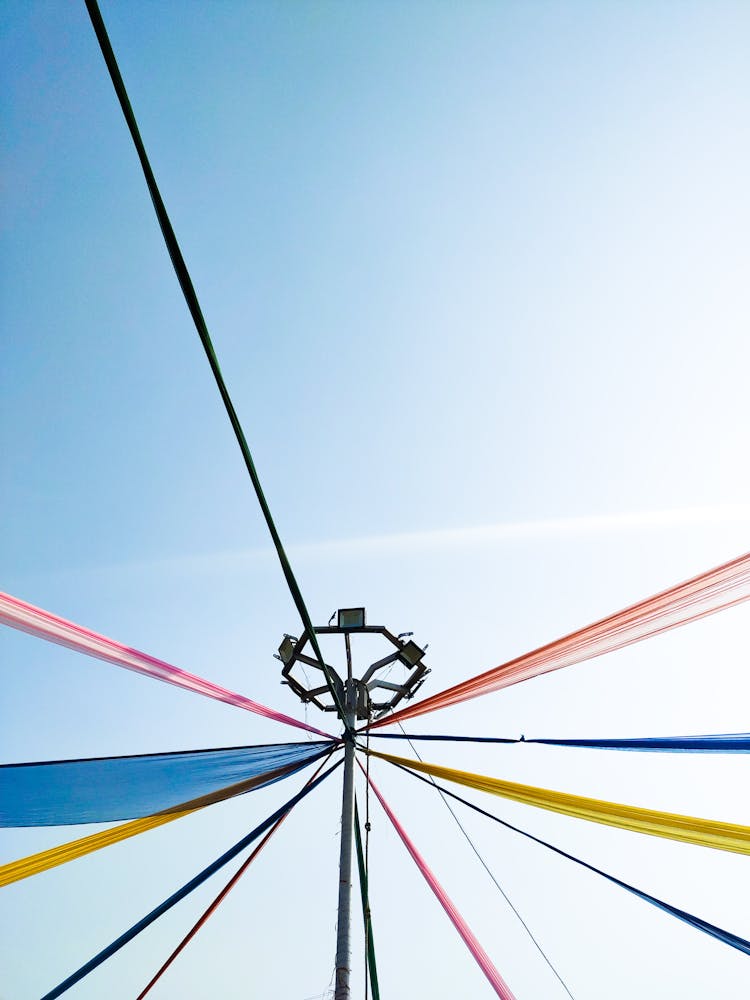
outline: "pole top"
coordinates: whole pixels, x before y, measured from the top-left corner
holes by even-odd
[[[328,663],[320,664],[312,649],[306,650],[310,637],[306,631],[300,638],[285,633],[275,656],[282,664],[282,681],[306,704],[312,704],[324,712],[339,711],[326,682],[326,673],[331,678],[342,705],[347,694],[354,702],[354,711],[356,719],[368,721],[394,709],[401,700],[412,698],[430,672],[423,661],[427,646],[421,647],[410,637],[414,634],[406,631],[396,635],[384,626],[367,625],[365,607],[340,608],[327,625],[314,627],[315,635],[343,635],[346,641],[346,670],[341,673]],[[351,642],[358,635],[374,635],[383,637],[384,655],[368,666],[360,678],[353,677]],[[321,684],[317,686],[305,671],[305,666],[321,672]],[[348,686],[343,678],[351,679],[352,687],[347,691]],[[402,670],[394,676],[393,670],[399,666]],[[334,616],[338,622],[332,626]]]

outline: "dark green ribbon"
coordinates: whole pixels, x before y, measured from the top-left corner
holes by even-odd
[[[367,950],[367,962],[373,1000],[380,1000],[379,988],[369,901],[368,888],[368,878],[365,865],[357,803],[355,797],[355,835],[360,884]]]
[[[118,99],[138,155],[157,218],[176,274],[186,302],[207,357],[270,533],[289,589],[326,680],[342,720],[346,727],[346,715],[329,669],[323,659],[317,638],[309,614],[268,506],[248,444],[222,375],[218,361],[194,287],[154,176],[113,50],[96,0],[84,0]]]

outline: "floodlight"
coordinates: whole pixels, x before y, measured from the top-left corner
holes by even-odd
[[[312,704],[322,711],[349,715],[358,720],[372,720],[393,709],[404,698],[411,698],[429,671],[423,661],[426,649],[411,641],[403,641],[411,632],[396,636],[383,626],[366,625],[366,610],[362,607],[337,609],[338,625],[314,627],[311,633],[304,632],[299,639],[286,633],[278,648],[277,658],[282,662],[282,681],[306,704]],[[370,636],[380,636],[390,644],[391,651],[371,664],[359,679],[353,674],[352,639],[358,632]],[[344,636],[346,651],[346,679],[332,666],[309,654],[306,647],[315,634]],[[397,661],[406,666],[406,675],[400,683],[388,678],[388,671]],[[325,674],[325,684],[319,676],[312,684],[305,670],[305,665]],[[372,700],[377,690],[379,701]]]
[[[410,667],[416,666],[421,660],[425,651],[421,648],[411,639],[409,642],[404,645],[399,654],[399,659],[406,665]]]
[[[278,649],[278,653],[281,660],[284,664],[289,663],[292,658],[295,648],[295,644],[291,636],[285,635]]]
[[[366,622],[364,606],[359,608],[338,609],[338,628],[347,630],[352,629],[363,628]]]

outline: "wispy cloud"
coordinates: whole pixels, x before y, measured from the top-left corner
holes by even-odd
[[[644,528],[740,523],[750,523],[750,505],[725,505],[648,511],[496,523],[469,527],[388,534],[300,544],[290,548],[290,552],[300,555],[343,555],[414,550],[426,550],[491,544],[514,540],[574,536],[612,534]]]
[[[505,522],[474,526],[365,536],[305,542],[287,545],[291,560],[392,556],[397,554],[471,548],[521,540],[557,539],[567,537],[604,536],[659,528],[670,529],[704,525],[750,524],[750,505],[716,505],[710,506]],[[129,569],[178,569],[184,571],[206,572],[238,570],[276,558],[270,545],[249,549],[227,550],[173,557],[128,565]]]

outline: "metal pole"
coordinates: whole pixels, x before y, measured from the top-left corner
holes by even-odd
[[[342,804],[337,940],[334,1000],[350,1000],[350,964],[351,958],[350,919],[352,880],[352,857],[354,778],[354,757],[355,751],[353,739],[350,735],[354,730],[356,707],[356,687],[351,677],[351,666],[345,689],[346,724],[348,729],[345,751]]]

